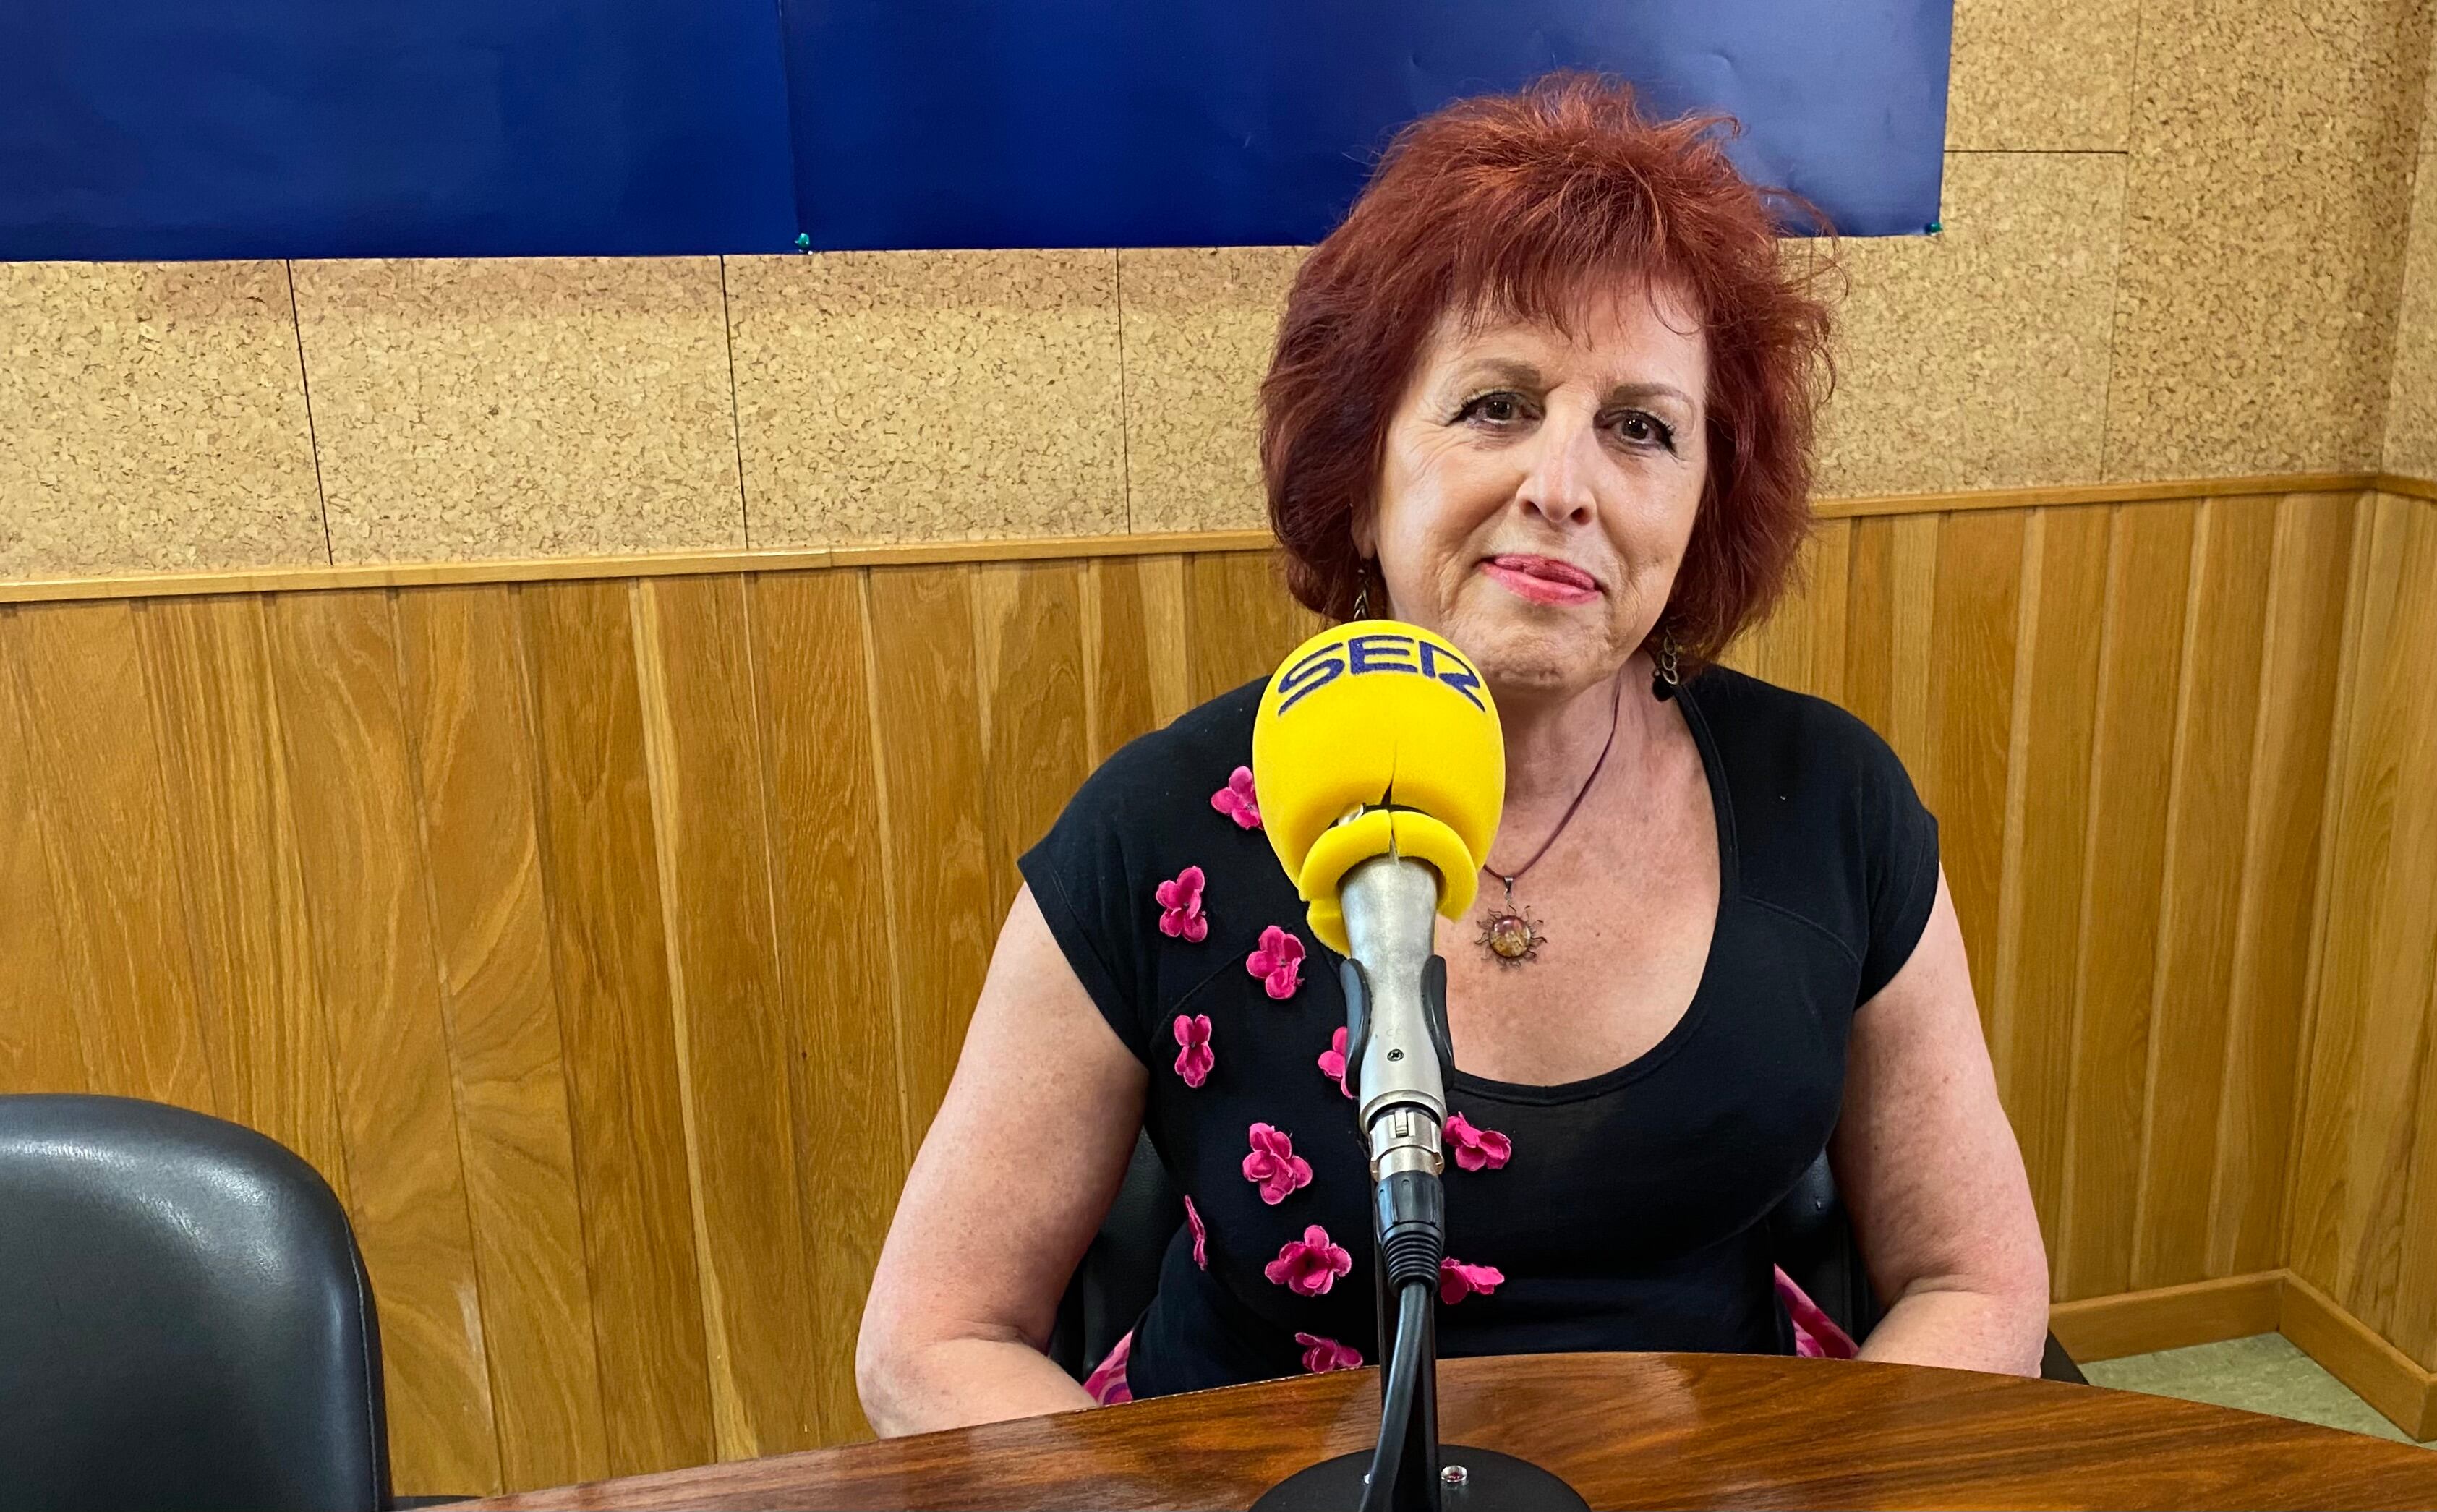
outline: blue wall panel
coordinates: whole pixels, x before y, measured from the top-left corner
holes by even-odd
[[[1514,86],[1553,66],[1591,66],[1637,80],[1657,110],[1727,110],[1747,122],[1737,158],[1755,178],[1808,194],[1851,235],[1917,233],[1937,218],[1952,0],[0,0],[0,258],[130,258],[776,252],[808,241],[821,248],[1266,244],[1313,240],[1335,222],[1395,125],[1459,95]]]
[[[1314,241],[1342,214],[1394,128],[1457,97],[1515,87],[1556,66],[1593,68],[1635,80],[1657,111],[1724,110],[1745,123],[1736,161],[1756,181],[1802,192],[1850,235],[1919,234],[1938,217],[1952,0],[791,0],[786,9],[799,197],[813,243],[822,248],[1289,244]]]
[[[772,0],[0,0],[0,255],[18,259],[692,253],[786,247],[797,235],[782,50]]]

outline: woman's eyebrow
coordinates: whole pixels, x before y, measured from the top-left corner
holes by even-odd
[[[1698,406],[1691,396],[1675,386],[1662,382],[1645,381],[1619,383],[1610,389],[1607,397],[1609,403],[1639,403],[1657,399],[1670,400],[1690,413],[1698,413]]]
[[[1484,358],[1472,360],[1458,370],[1459,386],[1468,387],[1486,380],[1536,392],[1546,386],[1541,371],[1529,362],[1511,359]],[[1606,404],[1638,404],[1659,400],[1670,401],[1691,414],[1700,413],[1695,399],[1674,385],[1655,380],[1621,380],[1610,387],[1604,399]]]
[[[1506,359],[1478,359],[1466,364],[1460,370],[1463,380],[1467,384],[1486,379],[1511,384],[1521,388],[1536,390],[1544,383],[1537,368],[1527,362]]]

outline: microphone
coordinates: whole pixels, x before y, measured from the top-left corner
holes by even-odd
[[[1363,620],[1322,631],[1295,650],[1268,683],[1254,722],[1253,767],[1265,834],[1306,905],[1312,934],[1341,955],[1348,1015],[1347,1070],[1356,1077],[1357,1118],[1370,1148],[1382,1374],[1380,1433],[1373,1452],[1340,1455],[1303,1468],[1262,1495],[1254,1512],[1587,1512],[1585,1500],[1547,1469],[1489,1449],[1446,1446],[1463,1461],[1442,1467],[1435,1396],[1436,1346],[1433,1310],[1445,1245],[1442,1134],[1452,1060],[1446,1022],[1446,964],[1433,950],[1434,913],[1459,920],[1471,904],[1503,807],[1504,748],[1497,712],[1479,673],[1454,645],[1417,625]]]
[[[1347,958],[1348,1066],[1357,1073],[1358,1121],[1368,1136],[1375,1181],[1409,1172],[1438,1176],[1450,1051],[1446,1024],[1446,968],[1433,950],[1433,913],[1459,920],[1471,904],[1502,806],[1504,761],[1499,716],[1479,674],[1456,647],[1426,629],[1394,622],[1362,621],[1327,629],[1297,647],[1271,679],[1255,719],[1253,767],[1267,835],[1306,905],[1314,936]],[[1393,1279],[1403,1278],[1396,1232],[1382,1231]]]
[[[1324,630],[1295,650],[1268,683],[1254,723],[1253,769],[1266,835],[1306,905],[1313,935],[1345,958],[1341,972],[1348,1011],[1347,1060],[1372,1168],[1379,1345],[1385,1350],[1380,1434],[1374,1453],[1325,1460],[1271,1488],[1255,1505],[1262,1512],[1359,1505],[1359,1512],[1443,1512],[1435,1389],[1434,1297],[1446,1247],[1442,1141],[1452,1057],[1446,1023],[1445,961],[1434,953],[1434,913],[1459,919],[1471,903],[1502,807],[1504,763],[1499,721],[1479,673],[1450,642],[1415,625],[1364,620]],[[1482,1505],[1518,1506],[1502,1473]]]
[[[1446,964],[1433,952],[1434,913],[1460,920],[1470,905],[1503,808],[1504,749],[1498,713],[1477,669],[1448,642],[1413,624],[1364,620],[1325,630],[1298,646],[1268,683],[1254,722],[1253,767],[1265,833],[1306,905],[1312,934],[1341,955],[1348,1015],[1347,1059],[1371,1162],[1382,1377],[1380,1433],[1373,1452],[1340,1455],[1304,1468],[1263,1494],[1254,1512],[1587,1512],[1585,1500],[1547,1469],[1489,1449],[1446,1446],[1462,1462],[1442,1467],[1436,1408],[1435,1298],[1445,1246],[1442,1134],[1452,1060],[1446,1023]]]

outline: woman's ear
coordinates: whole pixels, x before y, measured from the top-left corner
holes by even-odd
[[[1359,556],[1365,560],[1375,560],[1377,556],[1377,526],[1376,502],[1366,502],[1355,509],[1349,532]]]

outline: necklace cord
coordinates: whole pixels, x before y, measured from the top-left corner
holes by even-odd
[[[1612,697],[1611,725],[1605,743],[1588,776],[1548,837],[1527,862],[1511,874],[1501,874],[1484,865],[1483,869],[1501,882],[1511,899],[1513,885],[1545,855],[1569,825],[1595,782],[1612,748],[1620,727],[1622,675],[1622,671],[1616,677]]]

